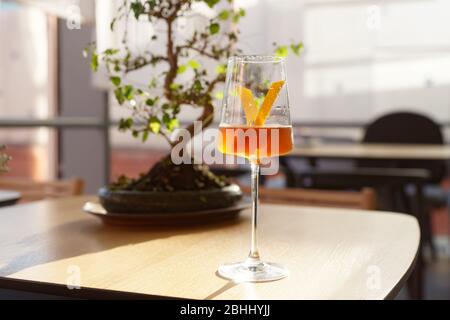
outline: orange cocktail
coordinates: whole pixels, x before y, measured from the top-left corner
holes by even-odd
[[[218,147],[219,151],[223,153],[247,158],[253,160],[259,160],[263,158],[272,157],[288,154],[292,149],[292,126],[270,126],[268,125],[260,127],[256,126],[235,126],[227,125],[219,127],[219,140]]]

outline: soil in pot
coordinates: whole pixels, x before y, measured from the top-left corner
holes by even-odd
[[[224,176],[217,176],[210,171],[208,166],[196,164],[186,164],[174,165],[168,156],[160,161],[148,172],[137,179],[132,179],[122,176],[115,183],[100,189],[99,194],[100,201],[107,211],[121,213],[150,213],[173,212],[188,212],[229,207],[234,205],[242,199],[242,193],[238,186],[230,183]]]

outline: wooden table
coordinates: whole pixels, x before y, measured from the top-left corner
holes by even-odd
[[[0,207],[11,205],[15,203],[21,198],[21,194],[18,192],[13,191],[9,190],[0,190]]]
[[[128,229],[104,225],[97,219],[81,212],[82,203],[94,198],[83,196],[56,200],[48,200],[0,209],[0,287],[70,296],[98,298],[115,296],[132,297],[137,294],[198,299],[380,299],[393,297],[404,284],[412,268],[418,248],[420,235],[417,220],[407,215],[370,211],[273,205],[261,205],[261,231],[260,248],[263,258],[281,263],[289,268],[291,276],[280,281],[265,283],[233,283],[218,277],[215,273],[220,262],[240,260],[245,257],[249,249],[250,212],[243,212],[237,220],[208,226],[165,229]],[[67,290],[66,285],[79,277],[82,289]]]
[[[354,159],[389,159],[426,160],[450,160],[450,145],[430,145],[408,144],[363,144],[315,144],[300,146],[296,146],[290,155],[294,156],[312,158]]]

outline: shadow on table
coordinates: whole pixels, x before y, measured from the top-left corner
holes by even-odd
[[[0,276],[7,276],[28,268],[42,264],[91,253],[99,252],[118,247],[137,244],[154,240],[168,238],[174,236],[197,233],[213,229],[220,229],[230,227],[240,223],[245,219],[241,214],[231,219],[194,226],[179,226],[173,227],[169,226],[149,227],[151,226],[139,227],[126,227],[109,225],[105,225],[93,219],[83,219],[65,223],[46,231],[45,234],[37,234],[25,238],[9,247],[27,251],[5,264],[0,266]]]
[[[228,290],[238,285],[239,285],[239,283],[229,280],[229,281],[222,286],[222,287],[208,295],[208,296],[203,299],[208,300],[209,300],[213,299],[217,297]],[[218,277],[223,278],[218,274],[217,270],[215,274]]]

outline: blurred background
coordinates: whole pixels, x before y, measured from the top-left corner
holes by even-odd
[[[367,126],[381,116],[396,112],[412,112],[426,116],[438,125],[446,145],[450,139],[450,0],[238,0],[235,5],[245,8],[247,13],[239,25],[242,32],[240,46],[248,54],[273,52],[273,43],[287,43],[294,39],[304,41],[305,48],[301,58],[287,58],[291,108],[297,144],[319,143],[356,144],[362,140]],[[102,79],[94,78],[81,52],[89,42],[96,40],[99,32],[107,28],[111,1],[69,0],[16,0],[0,0],[0,144],[7,144],[7,153],[12,157],[6,177],[25,178],[40,181],[79,177],[86,182],[86,192],[93,193],[103,184],[125,172],[133,177],[146,170],[169,150],[163,141],[153,137],[144,144],[125,133],[116,131],[117,123],[124,111],[119,107]],[[450,234],[448,205],[450,182],[447,173],[425,191],[439,203],[431,207],[430,220],[433,241],[438,259],[430,265],[425,292],[427,298],[450,298]],[[352,168],[356,163],[351,160],[318,159],[313,165],[308,159],[293,158],[286,161],[290,169],[300,175],[312,167],[330,170]],[[265,179],[266,186],[278,188],[290,184],[282,174]],[[143,31],[138,27],[132,29],[136,38],[136,46],[146,46],[138,41]],[[182,115],[182,121],[195,118],[195,110]],[[293,185],[304,187],[300,178]]]

